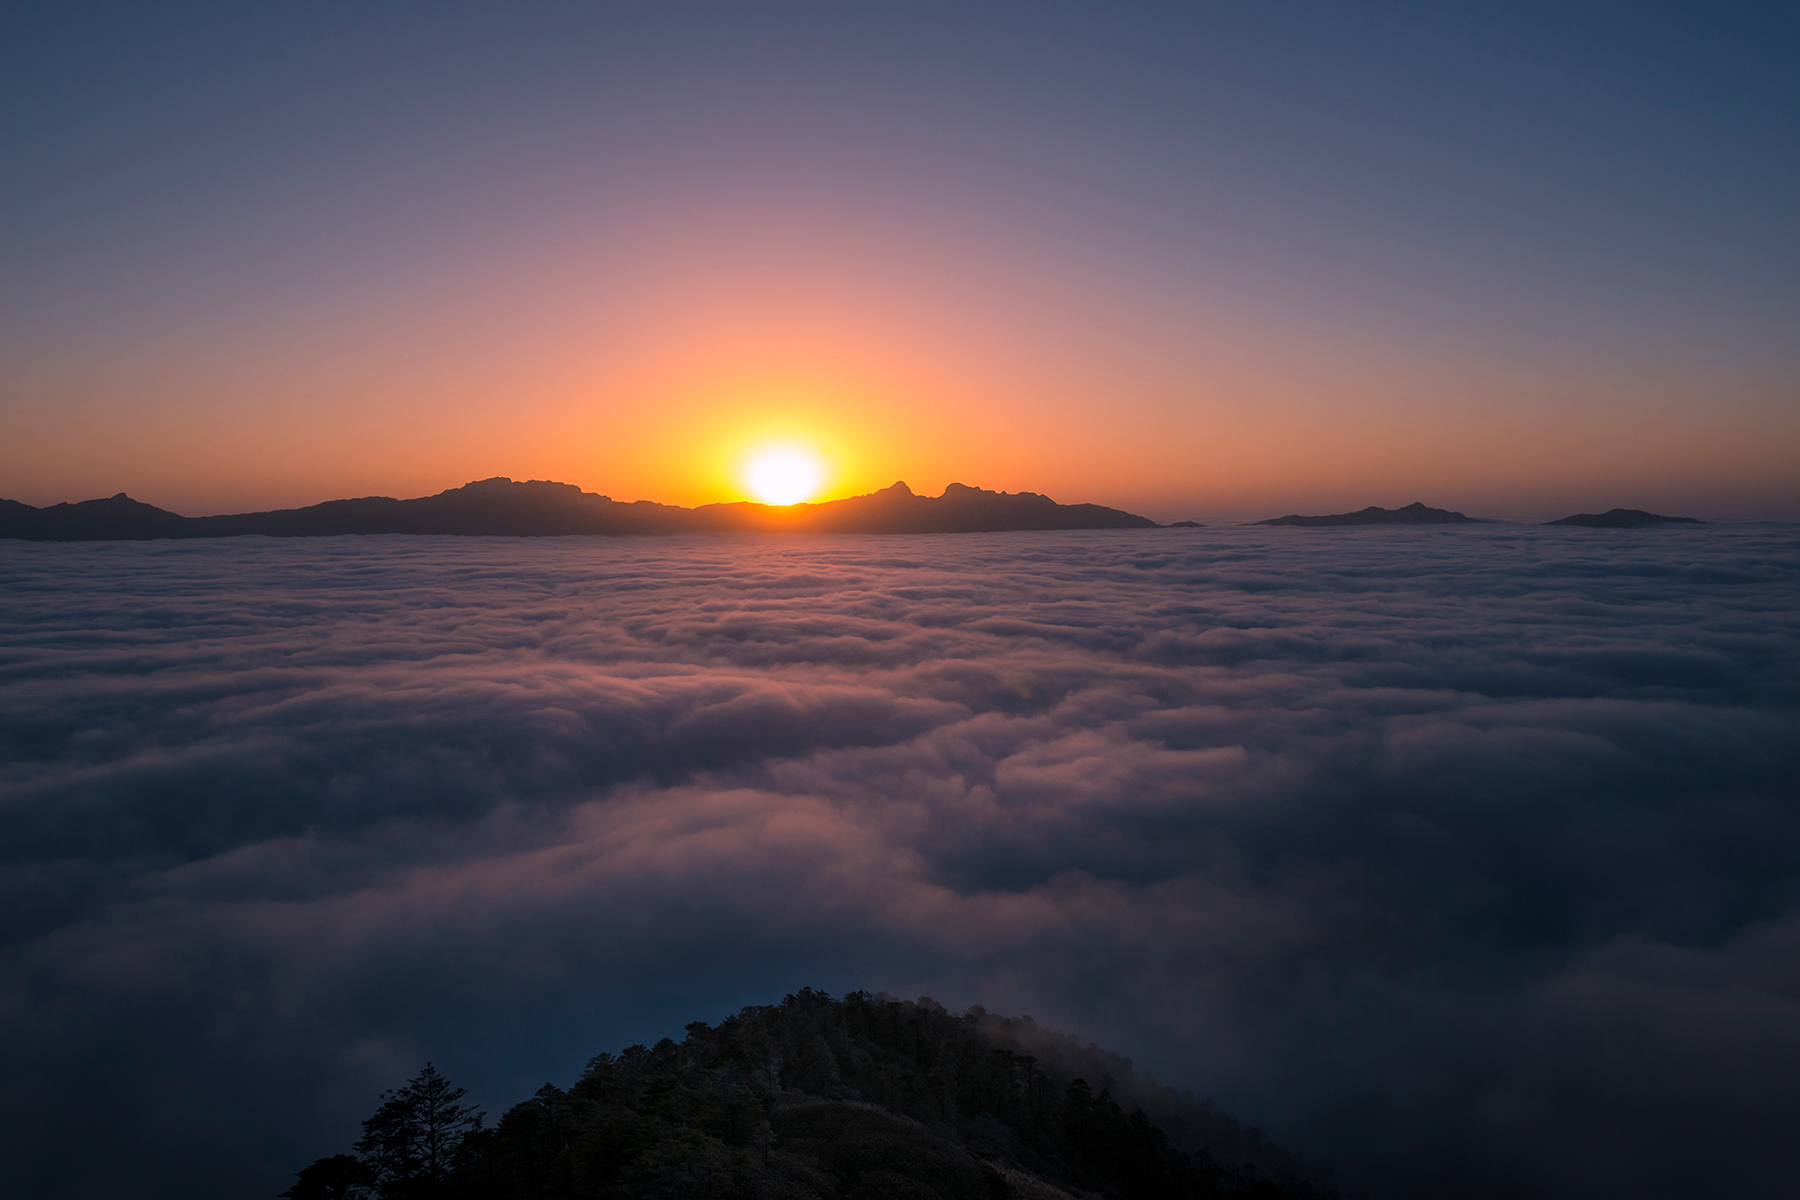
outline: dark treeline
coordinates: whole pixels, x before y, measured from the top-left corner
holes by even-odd
[[[854,992],[840,1000],[807,988],[776,1006],[751,1007],[715,1026],[691,1023],[685,1039],[596,1056],[568,1090],[549,1084],[490,1125],[433,1066],[402,1088],[384,1094],[351,1153],[322,1158],[301,1172],[287,1200],[409,1200],[615,1198],[619,1200],[786,1200],[1067,1200],[1070,1196],[1128,1200],[1169,1200],[1226,1196],[1268,1199],[1335,1196],[1326,1166],[1282,1150],[1203,1103],[1158,1087],[1123,1060],[1017,1019],[996,1018],[977,1009],[954,1015],[933,1002]],[[1178,1132],[1154,1124],[1135,1096],[1157,1096]],[[1034,1040],[1052,1051],[1045,1059],[1025,1051]]]

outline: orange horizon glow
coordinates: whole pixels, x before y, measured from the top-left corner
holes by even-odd
[[[126,493],[186,516],[264,510],[365,495],[424,496],[490,476],[560,480],[613,498],[689,506],[763,498],[745,474],[757,451],[783,445],[819,456],[812,502],[864,495],[901,480],[924,495],[953,482],[1177,519],[1229,512],[1333,511],[1414,501],[1504,517],[1615,506],[1800,520],[1800,383],[1782,193],[1761,155],[1699,123],[1644,125],[1644,148],[1686,138],[1697,163],[1738,157],[1743,174],[1664,166],[1686,162],[1505,102],[1490,114],[1531,146],[1566,135],[1565,154],[1508,158],[1450,114],[1426,112],[1382,81],[1361,109],[1305,103],[1285,84],[1290,37],[1261,76],[1191,70],[1218,30],[1168,62],[1167,95],[1139,86],[1163,36],[1114,62],[1119,87],[1081,88],[1028,53],[962,58],[960,35],[916,44],[922,75],[896,69],[895,43],[772,38],[775,18],[741,15],[745,29],[679,18],[627,55],[642,71],[564,69],[613,35],[518,60],[519,86],[455,74],[416,44],[419,91],[401,89],[362,42],[326,40],[347,74],[295,70],[205,109],[180,108],[219,80],[128,87],[84,53],[45,75],[19,186],[34,198],[12,222],[0,346],[0,497],[41,505]],[[223,71],[245,66],[187,37],[169,47]],[[1453,169],[1407,130],[1440,118]],[[490,53],[558,24],[507,20]],[[998,103],[1009,70],[1043,103]],[[1779,110],[1759,102],[1719,129],[1747,130]],[[130,140],[134,122],[157,110],[164,142]],[[262,95],[266,121],[222,119]],[[1339,133],[1314,145],[1296,134],[1313,120]],[[719,35],[715,61],[680,48]],[[1218,102],[1267,85],[1268,104]]]
[[[1037,245],[948,228],[904,237],[856,227],[835,238],[773,222],[767,229],[647,224],[606,245],[497,244],[427,290],[300,296],[242,314],[163,316],[165,328],[97,355],[78,342],[8,362],[7,386],[25,398],[0,446],[0,496],[40,505],[123,492],[187,515],[293,507],[360,495],[422,496],[493,475],[560,480],[616,498],[690,506],[755,498],[745,467],[758,450],[781,445],[821,456],[813,503],[869,493],[901,480],[926,495],[951,482],[1117,507],[1166,520],[1226,512],[1336,511],[1417,500],[1482,515],[1556,515],[1622,505],[1728,516],[1726,504],[1800,508],[1791,470],[1800,424],[1786,380],[1774,375],[1561,353],[1501,354],[1422,335],[1377,334],[1340,314],[1261,311],[1223,282],[1176,291],[1140,288],[1088,263],[1061,262]],[[1694,406],[1694,395],[1733,396],[1730,411]]]

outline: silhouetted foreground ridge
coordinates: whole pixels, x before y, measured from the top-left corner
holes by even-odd
[[[1481,523],[1480,519],[1468,517],[1463,513],[1426,506],[1421,502],[1415,502],[1399,509],[1389,510],[1375,505],[1355,512],[1314,516],[1291,515],[1255,522],[1259,525],[1290,526],[1336,526],[1382,524],[1428,524]]]
[[[1598,528],[1635,528],[1658,524],[1705,524],[1696,518],[1666,516],[1635,509],[1615,508],[1600,514],[1577,514],[1544,524],[1551,525],[1591,527]]]
[[[937,498],[916,495],[902,482],[868,495],[818,504],[775,506],[748,503],[716,504],[690,509],[644,501],[624,503],[563,483],[492,478],[421,498],[402,500],[384,497],[336,500],[297,509],[191,518],[136,501],[121,493],[110,498],[40,508],[0,499],[0,537],[48,541],[201,538],[253,535],[283,537],[358,534],[432,534],[501,536],[634,535],[721,531],[887,533],[929,533],[1085,529],[1154,528],[1155,521],[1094,504],[1062,505],[1040,494],[995,492],[953,483]]]
[[[433,1067],[383,1099],[352,1153],[323,1158],[301,1171],[288,1200],[348,1197],[615,1198],[619,1200],[1042,1200],[1333,1197],[1329,1166],[1278,1148],[1225,1114],[1133,1071],[1128,1061],[1018,1019],[857,992],[838,1000],[806,988],[775,1006],[748,1008],[715,1027],[692,1023],[685,1039],[596,1056],[569,1090],[547,1084],[491,1127]]]

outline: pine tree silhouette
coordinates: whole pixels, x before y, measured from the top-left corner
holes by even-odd
[[[481,1130],[485,1114],[474,1106],[460,1104],[467,1090],[454,1086],[429,1062],[421,1073],[402,1087],[382,1093],[378,1110],[363,1122],[363,1135],[354,1145],[355,1155],[336,1155],[318,1160],[300,1172],[293,1187],[280,1195],[285,1200],[361,1200],[373,1196],[386,1200],[428,1200],[448,1194],[447,1184],[457,1163],[457,1153],[468,1135]]]

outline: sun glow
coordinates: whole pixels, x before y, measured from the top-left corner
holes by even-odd
[[[750,463],[747,473],[749,490],[765,504],[783,506],[799,503],[818,490],[821,480],[820,465],[810,456],[790,450],[777,450],[761,454]]]

